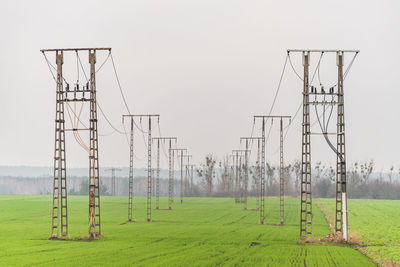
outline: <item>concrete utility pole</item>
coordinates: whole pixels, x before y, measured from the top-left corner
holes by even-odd
[[[248,207],[247,206],[248,188],[248,167],[249,163],[248,162],[249,160],[246,152],[245,159],[245,191],[244,191],[245,193],[244,198],[245,196],[244,202],[245,206],[244,208],[246,211]],[[245,140],[245,144],[246,150],[249,150],[249,141],[257,140],[259,142],[261,139],[261,137],[242,137],[241,136],[240,141]],[[257,164],[259,167],[259,158],[257,158]],[[259,188],[259,184],[257,184],[256,186],[257,190]],[[259,155],[259,151],[257,151],[257,156]],[[257,208],[258,210],[258,206],[257,204]],[[258,198],[257,199],[258,201]]]
[[[171,150],[170,149],[172,149],[172,140],[175,140],[175,145],[177,142],[177,137],[156,137],[152,139],[157,141],[157,163],[156,194],[156,209],[159,209],[160,186],[159,178],[160,170],[160,141],[169,141],[169,150],[168,156],[169,166],[169,177],[168,188],[169,194],[168,209],[171,210],[172,206],[171,207],[172,201],[171,201],[173,194],[173,170]]]
[[[147,222],[151,222],[151,212],[152,184],[152,176],[151,157],[152,137],[151,133],[152,127],[152,120],[150,119],[154,118],[152,117],[157,118],[158,122],[159,120],[160,115],[156,114],[138,114],[133,115],[129,114],[131,115],[123,115],[123,118],[128,117],[133,121],[135,117],[141,118],[139,119],[142,120],[142,118],[148,118],[148,142],[147,146],[148,154],[147,152],[148,157],[148,161],[147,180]]]
[[[75,135],[79,135],[77,131],[89,130],[89,147],[82,144],[85,148],[89,155],[89,224],[88,235],[89,239],[94,239],[101,236],[100,210],[100,193],[98,149],[97,113],[96,90],[96,73],[95,69],[96,59],[96,52],[103,50],[111,52],[111,48],[73,48],[71,49],[45,49],[39,50],[44,54],[51,52],[55,52],[56,56],[57,75],[56,80],[56,108],[55,131],[54,170],[52,206],[52,222],[51,239],[58,239],[62,237],[68,236],[67,190],[66,161],[65,132],[72,131]],[[70,90],[69,84],[63,75],[63,71],[62,66],[64,62],[64,53],[71,52],[75,52],[78,60],[80,51],[87,51],[89,55],[90,73],[90,77],[86,84],[80,87],[79,80],[75,85],[73,90]],[[65,129],[64,104],[69,102],[89,102],[90,106],[89,121],[89,129],[79,129],[76,124],[72,129]],[[78,118],[75,114],[74,119]],[[64,89],[64,80],[66,84]]]
[[[288,53],[298,52],[302,53],[304,70],[303,79],[303,93],[302,156],[301,204],[300,231],[300,238],[305,239],[312,235],[312,211],[311,160],[311,134],[322,134],[330,147],[335,153],[337,157],[336,196],[336,213],[335,228],[336,232],[342,232],[344,240],[348,241],[347,203],[346,183],[345,134],[344,107],[344,97],[343,84],[344,78],[347,73],[343,74],[344,53],[350,53],[354,54],[353,62],[359,50],[297,50],[287,50]],[[320,85],[320,91],[310,83],[309,78],[310,55],[314,53],[320,54],[320,60],[325,53],[335,53],[338,77],[338,83],[326,91],[321,83]],[[336,133],[328,133],[329,119],[325,120],[325,111],[321,123],[317,107],[321,105],[325,109],[327,105],[331,106],[333,110],[333,105],[337,105],[337,129]],[[319,124],[321,128],[322,133],[312,133],[310,122],[310,105],[314,106]],[[336,148],[329,139],[329,135],[336,135],[337,139]],[[314,95],[314,101],[310,101],[310,95]],[[328,95],[332,99],[329,101],[325,100]]]
[[[111,171],[111,194],[112,196],[116,196],[116,180],[115,171],[122,171],[122,169],[118,168],[112,168],[105,170],[107,171]]]

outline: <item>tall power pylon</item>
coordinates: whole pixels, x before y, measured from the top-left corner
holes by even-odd
[[[191,164],[187,165],[188,169],[188,173],[190,173],[189,177],[190,177],[188,182],[189,186],[188,194],[193,195],[193,190],[194,180],[193,182],[194,176],[194,170],[195,166],[194,164]],[[189,169],[190,167],[190,171]]]
[[[348,240],[347,200],[346,179],[345,139],[344,100],[343,82],[359,50],[287,50],[288,54],[292,52],[298,52],[302,53],[303,61],[303,112],[302,135],[302,170],[301,195],[300,238],[304,239],[312,235],[312,205],[311,166],[311,134],[322,134],[330,147],[335,153],[337,158],[336,187],[336,206],[335,231],[342,232],[344,240]],[[320,92],[312,84],[309,79],[310,54],[317,53],[321,54],[320,59],[326,53],[335,53],[338,79],[337,83],[326,91],[320,81]],[[333,105],[337,105],[337,129],[336,133],[328,133],[328,129],[330,117],[325,121],[325,112],[323,112],[323,121],[321,122],[319,116],[317,106],[322,105],[325,111],[326,106],[331,106],[333,111]],[[321,128],[321,133],[311,133],[310,116],[310,105],[314,106],[319,124]],[[343,73],[344,57],[345,52],[354,54],[353,59],[345,73]],[[336,148],[329,139],[329,135],[336,135],[337,140]],[[314,95],[314,101],[310,101],[310,95]],[[330,101],[326,101],[326,96],[332,97]],[[320,60],[317,68],[319,69]]]
[[[123,115],[123,119],[125,117],[130,117],[131,119],[131,123],[134,123],[134,118],[136,117],[140,118],[141,121],[143,117],[144,118],[148,118],[148,140],[147,149],[148,161],[147,168],[148,166],[147,173],[147,198],[146,207],[147,213],[146,211],[147,219],[146,217],[147,222],[151,222],[151,210],[152,188],[152,169],[151,165],[152,161],[151,151],[152,147],[152,120],[153,116],[159,120],[160,115],[156,114],[131,114],[129,115]]]
[[[248,162],[249,160],[246,152],[245,163],[246,168],[245,175],[245,193],[244,198],[245,196],[244,203],[245,205],[244,208],[246,211],[248,207],[247,206],[248,188],[248,168],[249,164]],[[248,150],[249,150],[249,141],[257,140],[259,144],[259,142],[261,139],[261,137],[241,137],[240,140],[245,140],[245,149]],[[258,159],[259,152],[259,148],[258,146],[257,157],[257,164],[259,167],[259,157]],[[259,188],[259,186],[257,183],[256,187]],[[257,208],[258,210],[258,206],[257,204]],[[258,198],[257,199],[258,201]]]
[[[184,152],[187,153],[187,149],[183,148],[174,148],[176,149],[171,149],[173,152],[176,151],[178,152],[177,157],[179,158],[180,156],[180,171],[181,175],[180,184],[180,203],[183,204],[183,171],[184,169],[183,164]],[[180,155],[179,153],[180,151]]]
[[[111,168],[106,170],[107,171],[111,171],[111,194],[112,196],[116,196],[116,179],[115,172],[118,171],[122,171],[122,169],[118,168]]]
[[[260,224],[264,224],[265,218],[265,164],[266,166],[265,158],[265,126],[266,120],[280,117],[282,116],[261,115],[257,115],[252,117],[254,117],[254,122],[257,118],[262,120],[262,125],[261,129],[262,133],[261,140],[262,141],[261,148],[261,169],[260,196]]]
[[[134,118],[130,116],[130,139],[129,143],[130,149],[130,163],[129,172],[128,191],[129,191],[128,196],[128,222],[132,222],[133,218],[133,186],[134,166],[133,162],[134,158]],[[124,114],[122,117],[122,123],[124,123]]]
[[[67,190],[66,159],[65,131],[73,131],[75,135],[79,130],[89,130],[89,147],[85,147],[89,155],[89,224],[88,235],[89,239],[94,239],[101,236],[100,205],[100,190],[99,173],[98,150],[97,108],[96,93],[96,71],[95,67],[96,61],[96,52],[103,50],[111,52],[111,48],[74,48],[70,49],[42,49],[41,51],[44,55],[48,52],[55,52],[56,56],[56,68],[57,72],[56,85],[56,108],[55,131],[54,170],[52,207],[52,222],[51,239],[57,239],[68,234]],[[74,90],[70,90],[69,84],[63,75],[64,52],[75,52],[78,59],[79,51],[88,51],[90,68],[90,77],[87,81],[86,85],[80,86],[79,81],[75,85]],[[65,109],[64,104],[71,102],[89,102],[90,106],[89,121],[89,129],[79,129],[76,125],[71,129],[65,129]],[[64,89],[64,81],[67,83]],[[78,118],[75,113],[74,119]]]
[[[279,130],[280,142],[279,150],[280,158],[279,170],[280,190],[280,225],[284,225],[284,185],[283,168],[284,170],[283,145],[284,138],[283,135],[283,121],[284,119],[288,119],[290,124],[291,116],[267,116],[267,118],[271,119],[272,123],[275,118],[279,119],[280,123],[280,132]]]
[[[189,172],[190,160],[192,157],[192,155],[183,155],[183,157],[187,159],[186,163],[184,163],[185,167],[185,175],[183,185],[183,197],[187,195],[188,194],[189,184],[189,178],[190,174]]]
[[[172,197],[173,189],[172,191],[173,183],[173,178],[172,157],[171,153],[172,145],[172,140],[175,140],[175,145],[177,141],[177,137],[156,137],[152,139],[157,141],[157,160],[156,191],[156,209],[159,209],[160,186],[160,176],[159,178],[160,172],[160,141],[169,141],[169,150],[168,155],[169,169],[169,173],[168,188],[169,194],[168,209],[170,210],[172,209],[171,204],[172,204],[170,200]]]
[[[246,160],[248,157],[248,153],[251,151],[247,149],[243,149],[245,150],[232,150],[234,157],[236,165],[235,181],[236,183],[236,192],[235,203],[244,203],[245,199],[244,198],[244,194],[248,194],[244,192],[244,186],[246,178],[247,167],[245,167],[245,177],[243,177],[242,158],[243,156],[245,159],[245,163],[246,165]],[[244,153],[244,155],[241,154]]]
[[[262,116],[254,116],[254,122],[257,118],[262,120],[262,125],[261,129],[262,133],[261,140],[261,158],[260,163],[261,167],[260,188],[260,219],[259,223],[264,225],[265,215],[265,163],[266,165],[265,158],[265,119],[269,116],[264,116],[260,115]]]
[[[229,156],[232,158],[231,172],[231,176],[233,181],[234,186],[233,191],[233,196],[235,203],[235,204],[239,203],[238,189],[239,177],[239,156],[242,156],[238,154],[240,153],[235,153],[231,152],[233,153]]]

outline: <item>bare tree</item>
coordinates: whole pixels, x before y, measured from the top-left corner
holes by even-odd
[[[295,176],[295,191],[296,195],[299,195],[300,191],[300,183],[302,168],[302,163],[299,161],[295,161],[292,166],[292,170]]]
[[[205,186],[207,196],[208,196],[212,193],[213,189],[213,185],[214,171],[216,163],[216,160],[214,159],[212,154],[210,154],[206,156],[205,160],[205,164],[201,164],[201,168],[196,170],[197,171],[197,175],[202,178],[202,181]]]

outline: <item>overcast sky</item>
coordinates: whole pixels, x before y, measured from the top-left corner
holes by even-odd
[[[361,51],[344,83],[347,154],[348,163],[374,159],[379,168],[400,167],[399,149],[400,145],[399,131],[400,65],[399,1],[337,1],[200,0],[86,1],[38,1],[2,0],[0,11],[1,40],[0,45],[0,165],[29,165],[52,166],[54,149],[55,85],[40,49],[45,48],[90,47],[111,46],[119,77],[132,113],[160,113],[160,124],[162,135],[179,137],[178,146],[188,148],[197,164],[209,153],[213,153],[220,159],[232,150],[239,148],[239,137],[251,135],[253,123],[252,115],[268,114],[279,80],[288,48],[357,49]],[[97,74],[98,101],[113,124],[121,130],[121,114],[126,113],[110,61]],[[277,115],[293,115],[301,101],[302,84],[288,64],[273,113]],[[107,136],[99,136],[100,166],[129,166],[129,149],[124,135],[115,133]],[[291,126],[285,144],[285,158],[288,162],[301,157],[301,112]],[[71,167],[83,167],[88,165],[87,155],[76,143],[72,135],[67,135],[67,164]],[[335,156],[320,136],[313,136],[313,161],[335,162]],[[334,84],[336,75],[335,56],[323,56],[320,73],[324,84]],[[278,162],[278,123],[274,122],[267,146],[267,160]],[[76,78],[76,59],[73,53],[65,56],[65,76],[72,84]],[[137,132],[135,141],[138,168],[146,165],[143,137]],[[99,132],[103,135],[113,131],[99,113]],[[293,54],[292,61],[297,71],[301,73],[302,64],[300,56]],[[97,68],[108,55],[99,52]],[[317,53],[311,59],[313,72],[319,57]],[[87,67],[87,53],[81,53],[81,59]],[[259,124],[254,129],[254,136],[260,135]],[[349,64],[352,56],[346,54],[345,65]],[[53,55],[49,54],[49,59],[55,64]],[[154,135],[158,135],[156,122]],[[312,111],[312,122],[316,117]],[[313,130],[319,130],[316,124]]]

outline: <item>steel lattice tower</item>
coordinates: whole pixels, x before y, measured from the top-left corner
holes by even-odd
[[[182,199],[183,201],[183,197],[187,195],[188,194],[188,190],[189,186],[188,184],[189,170],[190,160],[192,157],[192,155],[183,155],[183,157],[187,159],[187,161],[185,165],[184,163],[185,169],[185,176],[183,184],[182,182],[183,187],[182,192],[183,192]]]
[[[187,150],[187,149],[178,148],[170,149],[170,150],[175,151],[177,151],[177,153],[181,152],[179,153],[181,154],[177,154],[178,159],[180,156],[181,161],[180,166],[181,179],[180,180],[180,202],[182,205],[183,201],[183,195],[184,197],[183,190],[183,163],[184,151],[186,154]]]
[[[302,134],[302,168],[301,191],[301,205],[300,228],[300,237],[307,237],[308,235],[312,235],[312,198],[311,175],[311,155],[310,132],[310,117],[309,94],[309,52],[303,52],[303,64],[304,68],[303,83],[303,111]]]
[[[56,108],[55,131],[54,170],[52,206],[52,224],[51,239],[57,239],[68,234],[67,194],[66,158],[65,131],[70,131],[89,130],[89,148],[87,148],[89,155],[89,224],[88,235],[89,239],[94,239],[101,236],[100,205],[100,190],[99,173],[97,115],[95,64],[96,64],[96,51],[103,50],[111,52],[111,48],[73,48],[71,49],[44,49],[40,51],[44,54],[47,52],[55,52],[56,56],[57,74]],[[89,55],[90,73],[90,77],[86,85],[80,88],[78,83],[74,90],[70,90],[68,82],[64,90],[64,80],[62,66],[64,62],[64,52],[75,52],[78,58],[78,51],[88,51]],[[64,104],[68,102],[89,102],[90,106],[89,119],[89,129],[80,129],[76,128],[69,129],[65,129]],[[81,96],[79,99],[77,95]]]
[[[280,179],[280,224],[283,225],[284,223],[284,179],[282,174],[283,166],[284,168],[283,155],[283,120],[281,117],[280,122],[280,169],[279,173]]]
[[[289,119],[289,124],[292,117],[288,116],[276,116],[274,117],[280,118],[280,129],[279,133],[280,137],[280,144],[279,148],[280,160],[279,170],[280,186],[280,225],[284,225],[284,189],[285,183],[283,175],[284,163],[283,151],[284,149],[283,144],[284,146],[283,125],[283,119]]]
[[[157,143],[157,163],[156,180],[156,209],[159,209],[159,205],[160,187],[160,141],[158,138]]]
[[[159,120],[160,115],[139,114],[137,115],[131,114],[129,115],[123,115],[123,118],[128,117],[132,118],[131,119],[132,123],[134,123],[133,119],[136,117],[139,117],[141,121],[143,117],[148,118],[148,128],[147,149],[147,191],[146,198],[147,196],[146,207],[146,220],[147,222],[151,222],[151,210],[152,188],[152,165],[151,167],[152,160],[151,156],[152,144],[152,120],[153,116]]]
[[[234,156],[234,161],[236,164],[236,169],[235,176],[236,184],[235,189],[236,193],[235,198],[235,203],[244,203],[244,197],[245,191],[244,193],[245,182],[243,178],[242,158],[243,156],[246,158],[248,153],[251,152],[247,149],[243,149],[245,150],[232,150],[232,152]],[[244,152],[244,155],[240,154]],[[246,178],[246,174],[245,172],[245,176]]]
[[[156,209],[159,209],[160,186],[160,180],[159,182],[160,176],[160,141],[169,141],[169,149],[173,148],[172,147],[172,140],[175,140],[175,144],[178,138],[174,137],[154,137],[153,140],[157,140],[157,169],[156,174],[157,172],[156,181]],[[173,191],[171,187],[172,185],[173,187],[172,181],[173,183],[173,167],[171,155],[171,151],[168,152],[169,172],[169,176],[168,189],[169,193],[168,210],[172,209],[171,204],[172,204],[171,200]]]
[[[249,178],[248,173],[248,169],[249,161],[247,153],[245,155],[245,183],[244,188],[245,186],[244,193],[244,205],[245,203],[244,209],[247,210],[248,187],[248,182]],[[250,154],[249,145],[249,141],[257,140],[258,142],[257,161],[258,166],[259,164],[259,142],[261,139],[261,137],[241,137],[240,140],[245,140],[246,144],[245,143],[246,148],[245,150],[249,151]],[[257,200],[257,205],[256,209],[260,208],[258,206],[259,199],[256,196]],[[257,187],[256,190],[260,189],[258,184],[255,186]]]
[[[107,171],[111,171],[111,194],[112,196],[116,196],[116,180],[115,171],[120,171],[123,169],[116,168],[113,168],[105,170]]]
[[[345,129],[344,110],[343,73],[343,65],[344,57],[343,52],[339,51],[337,53],[338,81],[337,120],[337,167],[336,190],[336,201],[335,224],[335,230],[343,232],[343,237],[346,241],[348,238],[347,210],[346,170],[345,142]]]
[[[51,238],[57,238],[61,236],[68,236],[68,225],[67,202],[66,164],[65,143],[65,130],[64,107],[63,79],[62,69],[63,61],[63,51],[56,51],[57,76],[56,107],[55,134],[54,170],[53,188],[52,207],[52,225]]]
[[[262,141],[261,138],[257,140],[257,167],[256,165],[257,170],[258,182],[256,186],[256,192],[258,192],[258,194],[256,197],[256,209],[259,210],[260,208],[260,199],[261,181],[261,164],[260,160],[261,156],[260,141]]]
[[[99,174],[98,151],[98,141],[97,118],[96,88],[95,73],[96,54],[96,50],[89,50],[90,72],[90,134],[90,159],[89,192],[89,238],[95,238],[101,234],[100,211],[100,187]],[[97,227],[98,232],[95,231]]]
[[[265,216],[265,164],[266,166],[265,157],[265,118],[268,116],[254,116],[254,120],[258,118],[262,119],[262,125],[261,129],[262,131],[261,142],[262,140],[261,147],[261,163],[260,161],[261,169],[260,190],[260,224],[264,224]]]
[[[133,218],[133,181],[134,167],[133,163],[134,153],[133,148],[134,150],[134,124],[133,117],[131,117],[130,126],[130,144],[129,142],[130,150],[130,158],[129,177],[129,186],[128,205],[128,221],[131,222]]]
[[[319,122],[321,127],[322,133],[313,133],[323,135],[331,148],[337,155],[336,192],[335,231],[343,233],[343,237],[347,242],[348,236],[347,209],[346,170],[345,147],[345,131],[343,82],[345,74],[343,74],[343,61],[344,53],[354,53],[353,61],[359,52],[358,50],[288,50],[288,53],[293,52],[301,52],[303,57],[304,76],[303,79],[303,126],[302,149],[302,170],[301,193],[301,208],[300,231],[300,238],[304,239],[312,235],[312,198],[311,175],[311,150],[310,146],[311,142],[310,138],[311,134],[310,125],[310,104],[315,105],[326,105],[328,102],[324,98],[322,102],[316,97],[329,95],[333,98],[329,103],[331,105],[337,105],[337,133],[327,133],[328,124],[322,127],[321,122]],[[329,89],[329,93],[325,92],[321,84],[321,90],[320,94],[309,82],[309,76],[310,54],[313,53],[321,53],[321,58],[323,53],[336,53],[336,62],[338,69],[338,80],[337,84]],[[337,144],[336,148],[330,143],[328,135],[337,135]],[[309,94],[315,95],[315,100],[310,103]],[[337,94],[333,91],[337,85]],[[312,91],[310,94],[310,87]]]

